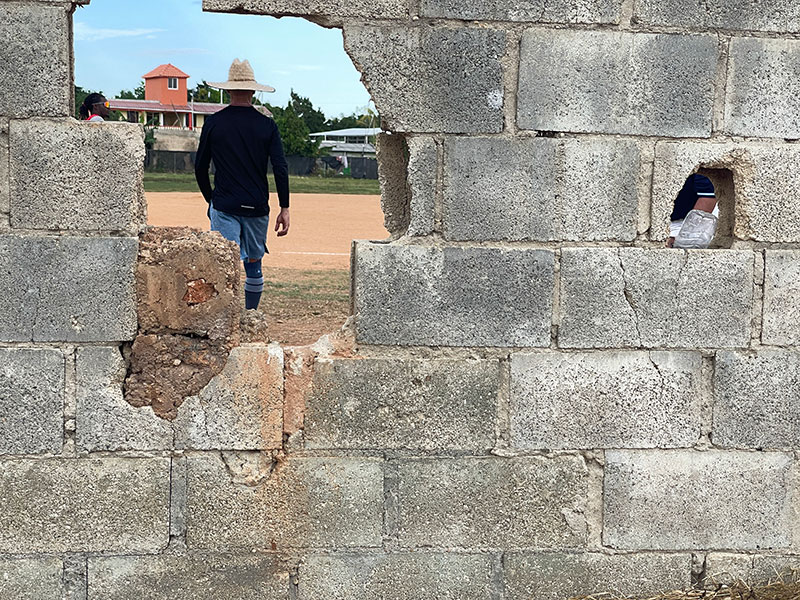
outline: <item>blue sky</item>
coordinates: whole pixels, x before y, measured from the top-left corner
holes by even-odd
[[[101,90],[111,98],[122,89],[134,89],[143,75],[162,63],[171,63],[190,75],[190,87],[201,81],[224,81],[233,58],[249,59],[259,81],[277,89],[274,94],[261,94],[261,99],[274,105],[285,106],[291,89],[308,98],[329,117],[360,111],[369,104],[369,94],[361,83],[359,75],[343,48],[341,29],[326,29],[301,19],[207,13],[202,12],[200,0],[92,0],[91,4],[75,11],[75,84],[91,91]]]

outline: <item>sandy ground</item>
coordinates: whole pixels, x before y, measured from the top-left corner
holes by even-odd
[[[383,214],[380,207],[380,196],[354,195],[292,194],[290,215],[291,219],[290,233],[286,236],[278,239],[273,230],[277,208],[272,209],[270,233],[268,237],[269,256],[264,259],[264,267],[270,267],[309,270],[348,269],[351,243],[355,239],[381,240],[389,236],[383,225]],[[200,193],[162,193],[148,192],[146,196],[148,207],[148,224],[162,226],[188,226],[208,230],[207,206]]]

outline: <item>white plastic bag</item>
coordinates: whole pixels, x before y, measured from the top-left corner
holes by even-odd
[[[699,210],[693,209],[688,213],[680,230],[674,241],[673,247],[684,249],[703,249],[708,248],[715,234],[718,222],[718,218],[714,214]]]

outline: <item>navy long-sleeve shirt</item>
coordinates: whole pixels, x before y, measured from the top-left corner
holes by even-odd
[[[221,111],[207,118],[203,127],[195,164],[195,173],[198,185],[204,197],[216,210],[240,216],[264,216],[269,214],[269,187],[267,177],[268,162],[272,164],[280,207],[289,207],[289,187],[288,168],[278,130],[275,122],[252,107],[238,106],[229,106]],[[209,175],[210,162],[213,158],[215,166],[215,184],[212,190]]]

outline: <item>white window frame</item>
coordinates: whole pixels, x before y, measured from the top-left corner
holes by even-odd
[[[175,90],[179,89],[178,81],[178,77],[169,77],[168,80],[168,89],[171,90]],[[174,86],[173,84],[174,81]]]

